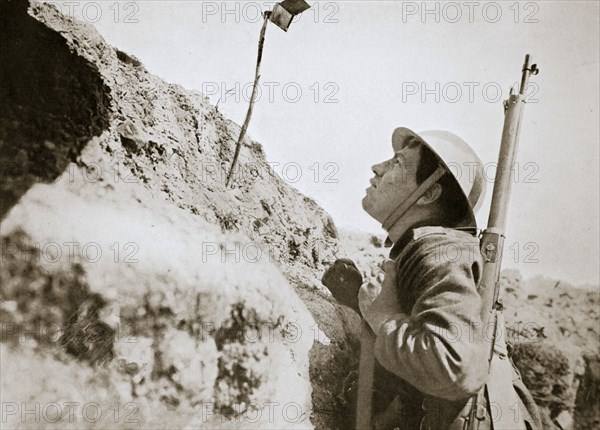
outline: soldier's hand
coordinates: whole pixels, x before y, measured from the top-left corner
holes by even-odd
[[[333,296],[339,303],[349,307],[359,313],[358,298],[358,292],[363,282],[362,275],[352,260],[348,259],[338,259],[324,273],[322,279],[322,283],[329,289]]]
[[[383,273],[365,282],[361,287],[358,294],[360,311],[363,317],[371,327],[376,335],[387,319],[400,312],[398,301],[396,271],[396,266],[394,260],[387,260],[382,264]]]

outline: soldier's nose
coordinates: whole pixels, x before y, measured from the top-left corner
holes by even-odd
[[[386,170],[386,162],[381,162],[383,163],[379,163],[372,166],[372,171],[378,176],[383,176]]]

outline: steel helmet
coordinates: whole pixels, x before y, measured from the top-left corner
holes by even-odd
[[[423,183],[421,190],[417,189],[416,194],[410,202],[403,209],[401,204],[394,214],[396,218],[393,223],[431,186],[446,172],[450,173],[461,189],[465,204],[468,210],[466,219],[461,223],[460,227],[476,227],[475,215],[479,209],[484,199],[486,186],[483,170],[483,164],[473,149],[462,139],[449,131],[439,130],[424,131],[418,134],[407,128],[399,127],[394,130],[392,137],[392,142],[402,143],[415,138],[429,148],[437,157],[441,167]],[[384,224],[390,226],[390,218]]]

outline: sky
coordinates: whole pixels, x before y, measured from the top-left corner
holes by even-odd
[[[372,176],[370,166],[391,156],[391,134],[395,127],[404,126],[416,130],[447,129],[467,140],[483,160],[489,180],[487,197],[478,217],[480,227],[486,224],[503,123],[502,102],[520,79],[524,54],[529,53],[541,70],[528,87],[510,206],[503,266],[517,268],[527,277],[541,275],[580,284],[600,282],[600,201],[599,152],[600,10],[598,1],[481,1],[467,2],[352,1],[309,1],[312,7],[294,20],[287,33],[269,23],[262,57],[260,94],[247,134],[262,144],[273,169],[291,185],[315,199],[333,218],[338,226],[382,234],[381,227],[361,209],[361,200]],[[242,124],[248,106],[261,24],[260,11],[270,10],[274,3],[258,1],[51,1],[65,13],[93,24],[108,43],[138,57],[150,72],[168,81],[203,92],[228,117]]]

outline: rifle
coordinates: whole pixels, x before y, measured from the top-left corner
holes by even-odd
[[[484,329],[493,328],[488,358],[490,373],[496,365],[504,371],[503,375],[509,377],[508,381],[492,381],[499,378],[491,378],[473,400],[468,422],[468,430],[476,430],[477,421],[483,419],[481,408],[483,407],[486,387],[488,392],[488,397],[493,397],[490,392],[500,390],[499,394],[504,395],[501,404],[515,405],[507,401],[506,382],[510,383],[510,389],[513,393],[511,371],[506,365],[512,366],[508,361],[502,351],[506,349],[504,337],[504,327],[502,315],[503,303],[500,297],[500,275],[504,241],[504,235],[512,181],[512,167],[515,161],[525,101],[524,91],[531,75],[537,75],[539,70],[536,64],[530,65],[530,55],[526,54],[519,91],[516,95],[512,89],[508,99],[504,103],[505,117],[498,161],[487,228],[482,232],[480,246],[484,262],[480,283],[478,288],[482,301],[481,317]],[[512,415],[505,410],[500,410],[499,419],[492,425],[495,430],[505,428],[515,429],[515,423],[525,429],[523,421],[506,419]],[[499,385],[504,384],[504,391]]]

